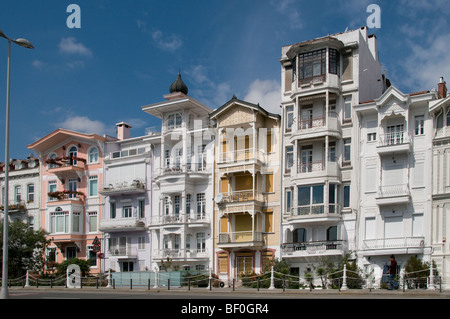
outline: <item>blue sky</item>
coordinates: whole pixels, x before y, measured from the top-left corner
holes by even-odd
[[[279,98],[281,46],[364,26],[369,15],[366,11],[368,4],[378,4],[381,9],[381,28],[370,30],[377,36],[379,57],[392,83],[405,93],[436,88],[440,76],[450,77],[450,38],[448,17],[450,9],[446,0],[419,1],[415,0],[378,1],[334,0],[309,1],[299,0],[199,0],[195,1],[89,0],[16,0],[0,2],[0,29],[11,38],[26,38],[34,44],[35,50],[28,50],[14,45],[12,50],[10,158],[25,158],[31,152],[25,146],[60,127],[82,132],[114,135],[116,122],[126,121],[133,125],[132,136],[144,135],[145,128],[160,125],[159,120],[141,112],[141,106],[162,101],[180,69],[189,90],[189,95],[213,109],[221,106],[233,96],[259,104],[268,109],[277,109]],[[0,161],[4,161],[4,142],[7,41],[0,37]],[[67,6],[73,3],[81,7],[81,29],[67,28]]]

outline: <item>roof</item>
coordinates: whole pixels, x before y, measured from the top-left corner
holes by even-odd
[[[255,109],[267,116],[279,119],[282,117],[279,114],[271,113],[267,111],[258,104],[256,104],[242,100],[238,99],[234,94],[232,98],[233,99],[231,99],[223,105],[217,109],[213,111],[210,115],[210,119],[215,117],[232,105],[237,103],[238,104]]]

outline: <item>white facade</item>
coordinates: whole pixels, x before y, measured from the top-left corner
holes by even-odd
[[[213,133],[210,129],[208,116],[210,109],[180,91],[171,91],[171,95],[165,95],[166,101],[141,107],[143,111],[162,120],[161,136],[149,138],[152,146],[153,155],[152,180],[152,214],[149,227],[151,235],[152,249],[152,269],[170,270],[207,270],[211,268],[212,262],[211,258],[213,249],[212,219],[213,207],[213,172],[212,168],[213,148]]]
[[[31,156],[25,160],[12,160],[10,163],[9,173],[8,198],[8,215],[10,221],[19,220],[28,224],[31,229],[38,230],[41,228],[39,207],[40,199],[39,160]],[[3,165],[0,175],[0,186],[1,190],[0,199],[0,215],[3,220],[5,196],[5,174]]]
[[[353,107],[362,101],[380,96],[385,88],[385,83],[376,51],[376,37],[368,35],[367,27],[356,30],[303,42],[282,48],[282,96],[283,122],[282,135],[283,151],[281,251],[281,257],[286,259],[292,268],[297,268],[300,276],[326,258],[338,258],[356,249],[356,223],[358,203],[357,162],[358,128]],[[354,254],[350,258],[357,258]]]
[[[131,127],[124,123],[118,123],[118,140],[106,143],[105,149],[103,185],[99,191],[104,197],[104,211],[103,218],[100,222],[100,229],[104,234],[105,246],[105,270],[111,269],[117,272],[143,271],[151,269],[151,243],[148,228],[150,224],[152,207],[151,176],[152,172],[151,159],[151,147],[149,142],[145,140],[146,136],[131,138],[128,133]]]
[[[401,270],[410,256],[416,256],[426,262],[430,262],[431,246],[432,175],[431,177],[433,122],[429,110],[429,103],[437,98],[434,92],[424,92],[413,94],[404,94],[394,87],[390,87],[383,95],[371,102],[361,104],[356,107],[359,128],[359,164],[360,172],[358,180],[360,200],[358,204],[357,245],[358,266],[368,274],[373,273],[376,279],[380,279],[385,265],[389,263],[390,254],[394,255]]]
[[[447,217],[450,215],[450,98],[444,93],[441,99],[430,103],[430,111],[433,117],[433,145],[432,186],[433,190],[432,195],[433,201],[432,205],[431,230],[432,260],[436,263],[439,273],[443,280],[442,285],[443,289],[450,289],[450,247],[449,243],[450,235],[450,218]]]

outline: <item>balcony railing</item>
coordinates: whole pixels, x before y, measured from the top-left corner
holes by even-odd
[[[251,148],[247,148],[249,149],[242,149],[233,151],[225,152],[220,153],[219,156],[218,162],[221,163],[228,163],[243,162],[256,160],[264,162],[266,161],[264,153],[260,150],[258,150]]]
[[[23,210],[26,208],[24,200],[13,200],[8,202],[8,210],[11,212],[22,210]],[[4,204],[3,202],[0,206],[0,211],[4,211]]]
[[[408,196],[410,195],[409,186],[408,184],[401,184],[397,185],[392,185],[382,186],[379,188],[378,195],[379,198],[396,197],[404,196]]]
[[[210,169],[209,170],[209,166],[207,162],[197,163],[193,163],[181,164],[181,162],[176,162],[172,164],[171,165],[169,161],[164,167],[156,169],[154,172],[154,175],[157,176],[169,175],[187,173],[208,173]]]
[[[306,119],[300,119],[298,129],[301,130],[305,130],[323,127],[326,126],[330,119],[337,119],[338,117],[337,113],[333,112],[330,112],[326,118],[326,116],[310,118]]]
[[[324,253],[328,251],[341,251],[345,248],[344,241],[315,241],[313,242],[287,243],[281,244],[281,250],[283,254],[293,254],[297,252],[306,252],[306,254],[317,254]]]
[[[364,240],[364,249],[382,249],[405,248],[424,248],[424,237],[403,237],[401,238],[390,238],[370,239]]]
[[[249,201],[257,200],[261,201],[262,200],[260,195],[255,191],[255,195],[253,195],[253,190],[243,190],[241,191],[236,191],[229,193],[222,193],[223,197],[223,202],[228,203],[242,202]]]
[[[410,139],[408,134],[405,132],[393,132],[391,133],[381,134],[379,139],[379,143],[378,146],[387,146],[400,145],[410,143]]]
[[[341,206],[338,204],[327,204],[329,205],[321,204],[312,204],[310,205],[303,205],[296,207],[291,208],[290,216],[292,217],[301,216],[309,216],[324,215],[335,214],[340,215],[341,213]]]
[[[243,231],[239,232],[221,233],[219,235],[219,244],[237,243],[252,242],[261,242],[263,241],[263,237],[261,232]]]
[[[134,217],[129,217],[131,218],[117,218],[100,220],[100,230],[105,231],[113,231],[134,230],[141,230],[146,226],[145,221],[145,220]]]
[[[99,191],[100,193],[109,194],[120,193],[127,192],[125,193],[138,192],[145,192],[146,188],[146,183],[138,179],[133,179],[135,180],[125,181],[106,181],[107,186],[105,186],[101,189]]]
[[[209,257],[207,249],[178,249],[174,248],[172,249],[166,248],[168,249],[155,249],[154,248],[152,257],[154,258],[161,259],[165,259],[169,258],[173,259],[180,258],[205,258]]]
[[[46,195],[48,195],[48,201],[50,202],[65,201],[84,201],[85,199],[85,195],[83,192],[75,191],[66,190],[62,191],[50,192]]]
[[[209,223],[210,221],[209,217],[205,214],[199,213],[194,213],[192,214],[172,214],[160,216],[155,216],[151,218],[150,224],[154,226],[157,225],[173,224],[196,223]]]
[[[319,161],[315,161],[299,162],[298,165],[297,170],[297,174],[303,174],[328,171],[329,174],[336,175],[340,172],[338,171],[339,167],[339,159],[335,157],[330,157],[329,161],[327,162],[323,160]]]
[[[133,257],[137,256],[137,250],[136,248],[131,246],[132,245],[121,245],[113,247],[112,247],[108,250],[108,254],[111,256],[115,257],[124,256],[129,257]]]

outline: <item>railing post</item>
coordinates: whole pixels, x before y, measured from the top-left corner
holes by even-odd
[[[188,278],[188,290],[190,291],[191,282],[191,278]]]
[[[270,287],[267,289],[271,290],[275,289],[274,282],[274,268],[272,265],[271,270],[271,278]]]
[[[132,279],[130,277],[130,290],[132,290]]]
[[[158,280],[159,274],[156,268],[155,270],[155,281],[154,288],[158,288]]]
[[[257,277],[257,291],[261,290],[260,289],[260,279],[261,278]]]
[[[29,287],[30,286],[29,283],[29,270],[27,270],[26,275],[26,280],[24,288],[25,287]]]
[[[285,281],[286,277],[287,276],[283,275],[283,292],[285,292],[286,285]]]
[[[111,273],[111,269],[109,269],[109,273],[107,277],[107,284],[106,288],[110,288],[111,286],[111,279],[112,275]]]
[[[235,291],[235,278],[233,278],[233,291]]]
[[[168,290],[170,290],[170,278],[169,280],[168,278],[167,283]]]
[[[344,264],[343,275],[343,283],[341,289],[341,290],[345,290],[344,291],[348,289],[347,286],[347,271],[346,264]]]
[[[429,281],[429,285],[427,289],[430,290],[431,290],[435,289],[434,285],[434,281],[433,266],[432,261],[430,261],[430,270]]]

